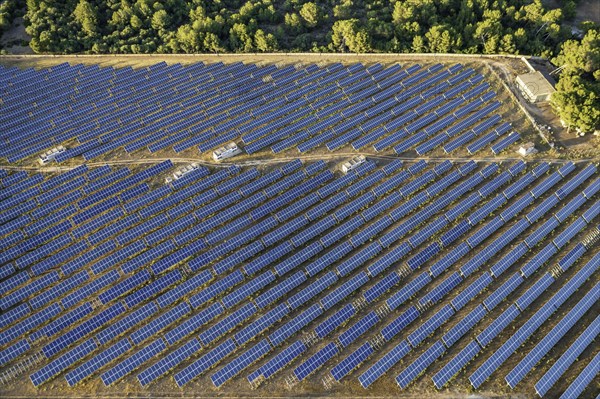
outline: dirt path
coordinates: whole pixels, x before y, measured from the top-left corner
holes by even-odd
[[[338,158],[351,158],[361,153],[337,153],[329,155],[308,155],[293,157],[286,157],[270,159],[261,159],[238,162],[233,161],[229,162],[208,162],[205,160],[194,158],[160,158],[129,160],[119,160],[85,163],[84,164],[89,167],[98,167],[106,165],[116,166],[131,165],[154,164],[169,160],[176,163],[190,163],[194,162],[205,166],[216,167],[228,167],[233,165],[244,166],[256,166],[290,162],[296,159],[300,159],[304,161],[330,160]],[[520,160],[541,162],[558,163],[563,163],[572,162],[577,163],[600,162],[600,157],[574,160],[568,160],[556,158],[537,158],[529,160],[517,157],[505,158],[496,158],[492,157],[484,158],[475,158],[471,159],[467,158],[421,157],[417,158],[411,157],[376,155],[364,153],[366,157],[373,159],[385,160],[389,161],[397,159],[409,162],[416,162],[422,160],[437,162],[441,162],[448,160],[457,163],[464,163],[472,161],[479,162],[495,162],[504,161],[515,162]],[[81,165],[48,167],[3,165],[0,168],[8,170],[22,171],[34,171],[44,173],[53,173],[67,171],[73,169]]]

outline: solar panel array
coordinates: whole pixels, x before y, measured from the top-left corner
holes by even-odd
[[[0,66],[2,123],[0,157],[15,162],[44,152],[60,144],[67,149],[55,158],[59,163],[79,156],[90,161],[123,150],[135,156],[163,150],[181,152],[191,148],[206,152],[233,140],[242,142],[247,154],[270,150],[276,153],[292,148],[305,152],[318,148],[334,151],[346,147],[402,153],[410,149],[421,155],[442,147],[448,153],[462,146],[472,154],[488,146],[493,154],[500,153],[520,138],[497,112],[501,104],[483,76],[472,68],[461,65],[381,65],[343,64],[282,66],[235,63],[168,65],[164,62],[141,69],[104,67],[62,64],[48,69],[22,70]]]
[[[597,272],[600,264],[598,215],[600,180],[596,164],[501,162],[391,162],[381,166],[369,161],[344,176],[322,161],[305,164],[298,160],[263,170],[233,166],[211,170],[201,167],[182,182],[165,184],[163,178],[174,170],[170,160],[139,169],[81,166],[53,176],[4,171],[0,183],[13,194],[3,197],[1,234],[0,365],[6,370],[37,354],[43,360],[29,374],[35,387],[64,378],[70,387],[95,377],[108,386],[136,380],[142,387],[163,382],[183,387],[201,380],[222,388],[238,376],[255,386],[273,379],[291,384],[303,381],[356,381],[367,389],[387,374],[403,390],[420,378],[430,379],[440,389],[462,372],[475,388],[482,388],[490,377],[502,377],[516,389],[538,363],[546,361],[552,347],[564,354],[550,362],[556,374],[528,383],[546,393],[594,339],[598,330],[588,317],[598,302]],[[593,377],[593,362],[568,389],[580,393]],[[557,347],[576,325],[583,331],[576,341]],[[9,201],[21,192],[30,193],[14,203]],[[46,187],[36,194],[29,191],[38,185]],[[32,178],[35,184],[14,188]],[[535,338],[526,350],[515,350]],[[502,366],[514,357],[510,370]],[[544,326],[545,336],[533,334]]]

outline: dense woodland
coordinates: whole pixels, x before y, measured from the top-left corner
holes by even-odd
[[[581,26],[586,39],[572,41],[573,36],[570,25],[563,23],[575,17],[576,0],[561,0],[561,8],[547,9],[540,0],[240,0],[60,0],[26,0],[25,22],[31,39],[30,46],[35,52],[66,53],[169,53],[302,51],[321,52],[429,52],[530,54],[553,58],[559,66],[569,62],[569,67],[564,69],[555,106],[567,122],[588,131],[599,124],[600,76],[596,72],[600,64],[598,53],[598,27],[589,22]],[[1,6],[8,8],[9,17],[23,0],[6,0]],[[592,109],[584,116],[580,115],[580,109]]]

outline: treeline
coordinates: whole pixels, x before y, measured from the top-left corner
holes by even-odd
[[[557,92],[552,96],[551,103],[557,114],[569,128],[582,132],[589,132],[600,129],[600,29],[589,27],[581,41],[569,40],[562,44],[560,52],[551,62],[560,67],[560,78],[556,86]]]
[[[0,3],[0,36],[10,27],[15,17],[19,16],[25,4],[25,0],[5,0]]]
[[[68,53],[156,53],[298,51],[343,52],[441,52],[529,54],[552,56],[559,44],[570,36],[570,30],[560,26],[575,4],[570,0],[565,1],[572,6],[549,10],[538,0],[325,0],[318,1],[294,0],[159,0],[27,0],[27,32],[32,36],[31,47],[37,52]]]
[[[566,123],[583,131],[590,131],[599,126],[599,77],[594,72],[598,67],[598,27],[591,23],[584,24],[585,40],[571,40],[573,34],[569,25],[564,23],[575,16],[576,0],[560,0],[561,8],[547,9],[540,0],[190,0],[27,0],[25,20],[32,50],[43,53],[161,53],[309,51],[314,52],[394,52],[403,53],[426,52],[486,54],[498,53],[538,55],[553,59],[560,66],[566,65],[557,87],[559,91],[553,103],[559,114]],[[15,0],[7,0],[3,4],[19,2]]]

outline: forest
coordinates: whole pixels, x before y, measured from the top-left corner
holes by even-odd
[[[30,46],[36,53],[188,53],[211,52],[370,52],[403,53],[434,52],[444,53],[521,54],[541,56],[554,60],[559,67],[566,63],[558,89],[561,95],[556,96],[555,107],[564,120],[586,131],[599,126],[600,76],[596,72],[599,68],[598,26],[590,22],[582,23],[580,38],[574,38],[570,25],[565,23],[574,18],[577,5],[576,0],[560,0],[560,8],[547,9],[541,0],[206,0],[60,0],[26,0],[25,24],[27,33],[31,36]],[[0,30],[4,22],[24,0],[6,0],[0,6]],[[584,117],[580,115],[582,108],[589,110]]]

